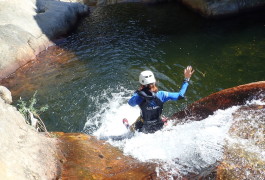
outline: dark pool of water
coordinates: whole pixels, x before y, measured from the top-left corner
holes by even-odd
[[[82,132],[85,122],[91,117],[99,116],[104,110],[104,104],[111,100],[113,92],[125,92],[125,96],[130,96],[129,90],[135,90],[138,86],[138,76],[141,70],[150,69],[155,73],[160,89],[170,91],[178,90],[183,78],[183,70],[185,66],[191,65],[195,68],[196,72],[192,78],[190,87],[187,93],[187,99],[181,102],[168,102],[165,107],[165,114],[169,116],[188,104],[217,91],[227,88],[264,79],[265,55],[265,16],[263,12],[216,20],[207,20],[176,3],[153,5],[136,4],[120,4],[97,8],[87,17],[81,20],[76,30],[67,37],[57,42],[57,46],[53,46],[38,56],[37,60],[30,63],[5,80],[1,83],[11,89],[15,103],[20,96],[27,101],[37,89],[38,105],[49,104],[49,110],[41,115],[49,131]],[[99,125],[93,124],[90,133]]]

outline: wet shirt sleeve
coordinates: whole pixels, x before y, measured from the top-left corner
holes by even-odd
[[[138,105],[143,101],[142,97],[141,97],[136,93],[134,93],[130,100],[129,99],[128,103],[130,106],[134,106]]]
[[[171,100],[175,100],[173,101],[178,100],[184,98],[186,92],[189,85],[189,83],[185,81],[184,81],[181,88],[179,92],[172,92],[160,91],[158,94],[158,96],[162,102],[165,102]]]

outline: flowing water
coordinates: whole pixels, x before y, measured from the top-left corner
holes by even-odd
[[[188,104],[219,90],[264,79],[265,51],[265,13],[263,12],[216,20],[207,20],[176,3],[155,5],[134,4],[121,4],[95,8],[89,16],[81,20],[77,28],[68,37],[58,40],[54,46],[41,53],[35,60],[25,66],[9,77],[3,80],[2,84],[8,87],[12,92],[15,102],[21,97],[25,100],[29,100],[37,89],[38,105],[49,104],[49,109],[41,115],[49,131],[82,132],[98,136],[103,135],[118,135],[127,132],[121,121],[125,116],[131,123],[139,116],[139,108],[130,106],[126,103],[138,86],[138,75],[142,70],[149,69],[154,72],[161,90],[172,91],[178,91],[182,82],[184,66],[191,65],[195,68],[196,72],[192,78],[185,100],[165,103],[164,115],[169,116],[183,108]],[[230,116],[235,109],[231,108],[225,112],[221,111],[203,121],[190,123],[173,127],[169,125],[166,129],[151,135],[137,134],[134,138],[119,142],[110,142],[115,146],[120,147],[125,153],[144,161],[156,159],[169,162],[178,160],[178,165],[182,166],[183,172],[200,170],[214,163],[221,157],[223,141],[231,120]]]
[[[218,161],[222,159],[223,151],[223,147],[225,143],[225,138],[232,121],[232,113],[239,107],[234,107],[225,111],[223,110],[217,111],[214,115],[209,117],[204,120],[200,121],[191,122],[175,126],[172,126],[172,121],[161,131],[151,134],[136,133],[133,138],[118,141],[110,139],[108,142],[115,146],[121,148],[126,155],[130,155],[144,162],[157,162],[162,165],[159,170],[169,172],[174,175],[179,174],[195,173],[198,174]],[[112,110],[111,108],[103,114],[103,125],[93,134],[99,137],[121,135],[126,133],[126,129],[121,123],[117,123],[115,120],[125,114],[124,111],[130,111],[130,108],[123,105],[118,107],[114,105]]]

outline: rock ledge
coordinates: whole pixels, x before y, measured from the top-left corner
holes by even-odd
[[[64,35],[71,30],[77,21],[79,16],[89,13],[88,7],[80,3],[76,3],[64,2],[53,0],[2,0],[0,3],[0,49],[1,53],[0,62],[0,79],[5,77],[16,70],[16,69],[25,64],[36,56],[40,52],[52,45],[52,40],[57,37]]]

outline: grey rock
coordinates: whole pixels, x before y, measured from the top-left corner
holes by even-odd
[[[86,14],[90,11],[86,5],[79,3],[62,2],[54,0],[2,0],[0,3],[0,50],[1,54],[0,59],[0,79],[5,77],[16,70],[16,69],[25,64],[30,60],[35,58],[38,53],[46,49],[53,44],[52,40],[69,32],[75,25],[79,16]]]
[[[0,97],[6,102],[4,103],[11,104],[12,102],[12,96],[10,91],[5,87],[4,86],[0,86]]]
[[[15,179],[24,180],[30,180],[37,179],[41,180],[54,179],[59,179],[60,173],[61,164],[60,160],[63,160],[63,156],[58,149],[57,143],[58,143],[56,139],[47,137],[45,134],[38,133],[34,128],[25,123],[25,119],[16,109],[16,108],[6,103],[0,97],[0,147],[0,179],[11,180]]]
[[[202,14],[203,16],[210,17],[225,16],[235,14],[260,7],[261,7],[265,6],[265,1],[263,0],[221,0],[223,1],[217,0],[179,0],[184,4],[185,4],[192,9]]]

